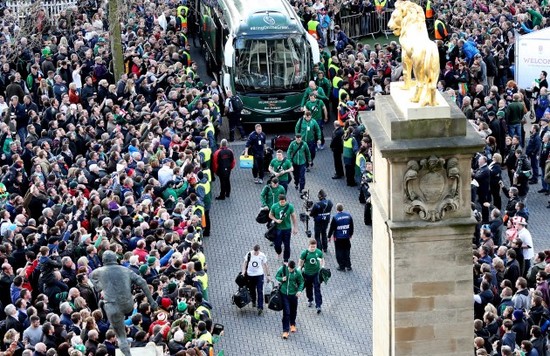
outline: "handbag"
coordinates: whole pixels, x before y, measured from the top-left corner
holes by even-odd
[[[256,218],[256,222],[260,224],[265,224],[269,222],[270,221],[269,216],[269,209],[260,209],[260,210]]]
[[[243,272],[239,272],[239,273],[235,279],[235,283],[237,284],[239,288],[241,288],[245,287],[248,283],[248,277],[246,274],[246,270],[245,269],[245,274],[241,273]],[[251,252],[248,252],[247,257],[247,259],[246,268],[247,269],[250,262],[251,256]]]
[[[282,294],[280,290],[280,285],[276,287],[273,290],[269,299],[268,308],[271,310],[278,311],[282,311],[283,307]],[[286,266],[283,265],[283,276],[287,276],[286,270]]]
[[[240,168],[245,169],[252,169],[253,165],[253,156],[249,155],[248,156],[244,155],[241,155],[239,159],[239,164]]]
[[[271,242],[272,242],[275,240],[277,233],[276,224],[272,224],[267,230],[264,235],[265,238]]]
[[[282,311],[283,309],[282,294],[280,290],[280,286],[276,286],[278,287],[275,287],[271,294],[270,299],[269,297],[268,309],[275,311]]]

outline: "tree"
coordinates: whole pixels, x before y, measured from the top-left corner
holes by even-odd
[[[121,17],[119,17],[119,0],[109,0],[109,6],[108,13],[109,20],[110,42],[112,57],[112,68],[115,79],[117,82],[124,73],[124,60],[122,48],[121,29]]]

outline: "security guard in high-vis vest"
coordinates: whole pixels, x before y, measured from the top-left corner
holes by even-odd
[[[338,65],[337,66],[338,61],[337,57],[333,57],[329,60],[328,69],[328,74],[327,76],[329,80],[333,80],[338,74],[338,72],[340,69]]]
[[[206,324],[204,321],[200,321],[197,325],[198,333],[198,339],[201,340],[205,341],[208,346],[210,346],[213,344],[212,337],[211,333],[207,330]]]
[[[437,40],[445,40],[448,36],[448,32],[447,27],[445,23],[439,19],[436,19],[434,23],[434,38]]]
[[[195,305],[197,305],[195,312],[193,316],[196,321],[199,322],[206,319],[211,319],[211,306],[209,302],[204,300],[202,293],[196,293],[195,296]]]
[[[343,73],[344,73],[342,69],[337,69],[336,74],[332,79],[332,99],[336,101],[337,104],[339,100],[339,98],[338,94],[341,87],[341,83],[343,80]]]
[[[380,13],[385,10],[386,5],[387,1],[387,0],[374,0],[375,10]]]
[[[314,37],[317,40],[322,37],[321,29],[319,20],[318,22],[316,18],[317,17],[313,17],[308,21],[307,25],[307,29],[308,33]]]
[[[208,146],[214,151],[218,149],[217,143],[215,137],[215,129],[213,123],[208,119],[210,118],[203,117],[202,121],[204,136],[206,137],[204,138],[208,140]]]
[[[428,29],[428,33],[430,33],[433,28],[434,18],[434,11],[432,7],[432,0],[428,0],[426,4],[425,11],[425,13],[426,25]]]
[[[200,291],[202,292],[204,300],[208,300],[208,276],[205,270],[204,269],[204,265],[199,261],[194,261],[195,276],[197,280],[196,282],[200,283]]]
[[[211,185],[207,177],[206,178],[201,170],[198,174],[199,181],[195,188],[196,194],[200,199],[202,203],[203,207],[204,220],[203,231],[203,236],[207,237],[210,236],[210,230],[211,224],[209,211],[210,213],[211,204],[212,200]]]
[[[354,230],[353,218],[349,213],[343,211],[343,204],[339,203],[335,206],[337,212],[333,217],[330,224],[328,236],[333,238],[335,245],[335,252],[338,265],[337,271],[350,271],[352,270],[350,258],[350,253],[351,245],[350,240],[353,236]]]
[[[196,62],[191,62],[191,65],[186,68],[186,74],[193,79],[194,79],[197,74],[197,71],[198,67]]]
[[[188,27],[187,21],[189,8],[187,6],[181,5],[176,9],[176,21],[178,26],[183,30],[183,29]]]
[[[208,146],[208,140],[204,139],[203,138],[200,142],[200,148],[199,152],[200,164],[205,163],[208,168],[212,167],[211,166],[212,148],[211,150]]]
[[[432,6],[432,1],[430,0],[428,0],[426,4],[425,13],[426,20],[431,19],[434,17],[434,12]]]
[[[363,173],[364,171],[365,173],[367,159],[365,155],[367,148],[362,147],[359,151],[356,156],[355,163],[355,180],[357,184],[360,184]]]
[[[353,127],[348,127],[342,138],[343,140],[343,159],[345,170],[346,178],[346,182],[348,186],[356,186],[357,184],[355,181],[355,157],[358,150],[358,145],[353,135]]]

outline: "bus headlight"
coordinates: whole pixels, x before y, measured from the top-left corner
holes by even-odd
[[[242,115],[250,115],[251,113],[252,112],[246,109],[242,109],[241,112]]]

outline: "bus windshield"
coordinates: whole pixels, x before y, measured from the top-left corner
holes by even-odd
[[[240,37],[235,41],[235,86],[237,90],[252,93],[264,93],[285,92],[304,89],[309,78],[311,60],[310,55],[309,44],[303,36],[296,36],[287,38],[269,39],[263,39]]]

